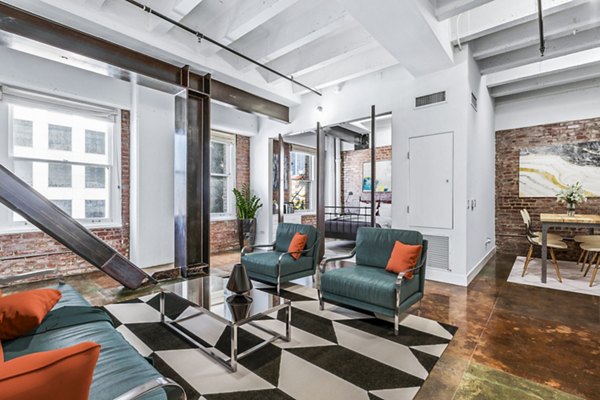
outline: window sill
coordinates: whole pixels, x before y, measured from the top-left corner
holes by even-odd
[[[235,216],[229,215],[226,215],[222,216],[211,216],[210,219],[211,222],[224,221],[232,221],[237,220],[237,217]]]
[[[0,228],[0,235],[18,234],[25,233],[41,232],[41,230],[36,227],[32,225],[28,224],[29,225],[21,225],[17,226],[5,227]],[[107,223],[89,224],[84,224],[83,226],[91,231],[102,229],[108,229],[121,228],[123,227],[121,223],[113,223],[105,222]]]

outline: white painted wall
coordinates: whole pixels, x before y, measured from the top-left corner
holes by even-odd
[[[258,154],[266,136],[309,129],[319,120],[324,125],[361,118],[370,113],[370,106],[375,103],[377,113],[392,112],[393,180],[393,207],[392,212],[393,226],[399,228],[409,228],[406,210],[408,203],[408,160],[406,156],[410,137],[446,132],[454,132],[454,228],[448,229],[418,228],[424,234],[449,236],[450,240],[450,272],[429,270],[428,278],[466,285],[468,273],[474,266],[474,261],[479,255],[478,251],[467,251],[471,244],[467,239],[468,223],[477,223],[486,219],[485,232],[493,232],[493,199],[493,186],[487,185],[479,192],[474,182],[470,191],[469,179],[475,182],[484,179],[493,183],[493,139],[493,114],[491,110],[491,100],[480,94],[483,111],[473,120],[469,119],[470,105],[468,50],[455,53],[456,65],[445,70],[417,78],[413,77],[399,66],[346,83],[341,90],[337,89],[325,90],[322,97],[308,95],[303,98],[303,105],[291,109],[292,123],[288,125],[269,122],[252,141],[251,146]],[[448,93],[445,103],[416,110],[413,105],[415,97],[444,90]],[[479,208],[475,218],[467,218],[466,205],[468,194],[480,198],[489,206]],[[488,157],[486,168],[473,175],[468,175],[469,165],[478,165],[481,160],[476,158],[469,164],[469,156]],[[269,171],[265,161],[253,160],[251,176],[255,176],[255,170]],[[485,140],[477,140],[469,147],[469,135],[479,134],[484,131]],[[262,180],[254,179],[253,186],[256,191],[266,191]],[[483,235],[474,229],[473,237]],[[323,106],[323,112],[317,112],[317,106]],[[259,227],[259,235],[266,234]],[[479,149],[485,149],[480,156]]]
[[[471,106],[467,107],[468,129],[467,145],[468,149],[467,190],[467,203],[463,205],[467,211],[467,232],[466,241],[468,270],[467,275],[469,281],[475,277],[487,260],[495,252],[495,145],[494,104],[486,85],[486,78],[481,76],[478,66],[473,59],[469,57],[469,92],[466,94],[470,100],[471,91],[478,99],[477,112]],[[467,208],[467,204],[472,207]]]
[[[496,130],[504,130],[572,120],[595,118],[600,116],[600,86],[582,89],[548,93],[510,101],[502,101],[497,103],[495,109],[495,122]]]

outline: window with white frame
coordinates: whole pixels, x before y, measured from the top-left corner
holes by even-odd
[[[15,174],[51,201],[66,213],[87,225],[110,224],[120,224],[120,180],[117,156],[119,152],[118,128],[116,129],[116,109],[100,113],[97,106],[89,113],[84,104],[79,105],[75,102],[58,99],[55,104],[49,96],[43,96],[43,101],[38,102],[28,97],[6,96],[9,100],[7,105],[0,105],[8,107],[8,156],[8,164]],[[18,213],[9,213],[3,218],[0,214],[0,227],[13,228],[28,224]]]
[[[289,202],[292,203],[295,210],[314,210],[314,193],[313,189],[314,175],[314,154],[304,151],[292,150],[290,153],[290,159],[291,181],[289,196]]]
[[[235,186],[235,135],[218,132],[212,132],[210,146],[210,171],[211,175],[210,188],[210,211],[212,217],[221,218],[230,218],[235,216],[235,210],[234,197],[232,191]]]

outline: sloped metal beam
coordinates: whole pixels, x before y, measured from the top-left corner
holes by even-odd
[[[129,289],[136,289],[146,282],[155,282],[152,278],[99,238],[49,200],[36,191],[3,166],[0,164],[0,202],[18,214],[82,258]]]

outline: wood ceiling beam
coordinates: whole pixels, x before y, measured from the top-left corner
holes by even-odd
[[[127,71],[142,75],[175,85],[180,85],[180,72],[183,66],[173,65],[169,63],[108,41],[71,28],[4,3],[0,1],[0,30],[81,55]],[[214,92],[211,99],[228,104],[242,111],[263,115],[267,117],[289,123],[289,108],[285,106],[263,98],[221,82],[212,79],[212,87]],[[195,73],[190,73],[190,85],[202,81],[202,75]],[[199,89],[191,86],[190,89]]]

